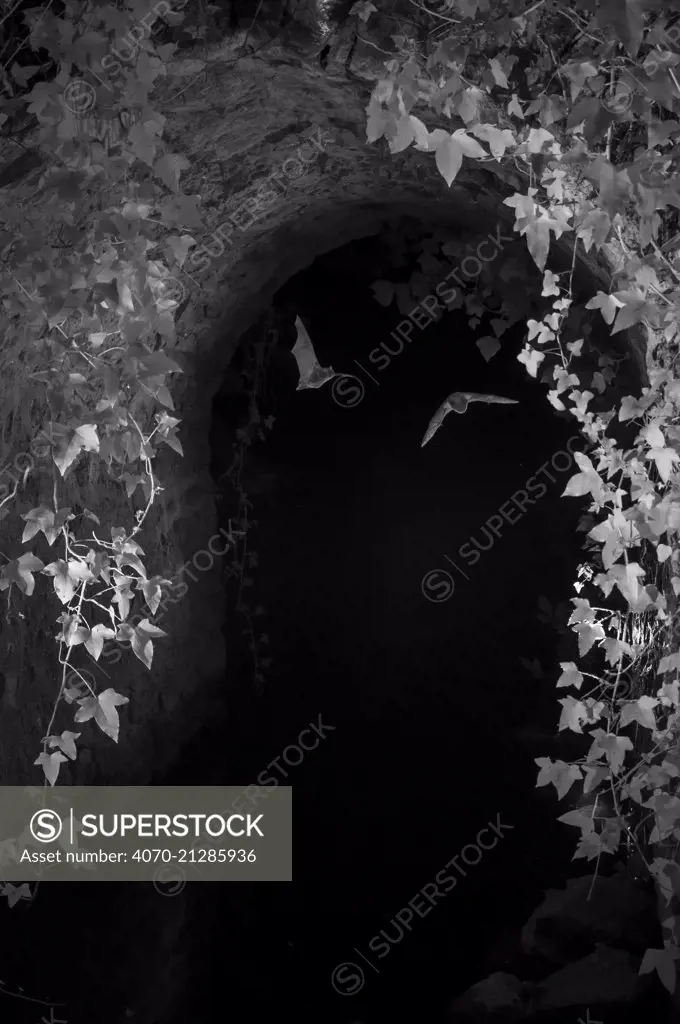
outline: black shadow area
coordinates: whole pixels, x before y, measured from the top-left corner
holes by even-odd
[[[391,332],[404,317],[375,303],[369,285],[352,274],[353,249],[348,250],[344,275],[322,259],[290,283],[276,301],[305,322],[321,362],[356,378],[341,389],[295,390],[294,331],[282,340],[269,383],[267,412],[276,418],[271,435],[253,448],[253,460],[276,478],[269,497],[255,504],[259,524],[250,547],[258,553],[251,598],[263,606],[272,662],[258,694],[233,631],[221,705],[198,743],[185,753],[168,782],[248,785],[278,757],[274,776],[294,789],[294,880],[290,885],[191,885],[182,896],[189,900],[191,988],[175,1019],[209,1020],[210,1007],[223,1005],[259,1015],[282,1009],[316,1020],[444,1019],[447,1001],[483,975],[486,950],[506,927],[519,929],[547,889],[573,870],[574,832],[554,819],[568,808],[534,788],[537,768],[516,734],[526,726],[555,729],[558,709],[553,682],[533,680],[520,660],[537,658],[551,670],[557,659],[556,635],[536,618],[539,595],[555,603],[569,599],[583,536],[575,531],[583,503],[560,496],[575,468],[566,445],[576,435],[575,420],[557,415],[547,402],[545,386],[530,380],[517,358],[521,334],[513,335],[487,365],[464,316],[454,312],[414,334],[401,353]],[[518,405],[471,404],[465,415],[450,414],[427,447],[419,447],[426,425],[445,396],[458,389],[516,398]],[[322,719],[326,738],[298,764],[289,750],[305,727]],[[477,863],[474,850],[480,830],[498,822],[507,827]],[[442,885],[429,903],[419,894],[440,872],[456,880]],[[370,355],[384,341],[395,353],[381,369]],[[445,868],[467,846],[459,871]],[[499,514],[498,536],[483,526]],[[420,907],[409,922],[406,910],[412,900]],[[226,616],[235,618],[231,594]]]

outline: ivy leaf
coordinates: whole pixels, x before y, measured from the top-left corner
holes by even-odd
[[[597,576],[595,581],[600,587],[607,597],[615,585],[631,606],[635,606],[641,594],[640,587],[640,578],[645,576],[645,570],[637,562],[629,562],[624,565],[619,564],[613,565],[609,568],[606,574]]]
[[[95,698],[91,696],[79,700],[80,707],[74,717],[76,722],[85,722],[94,717],[97,723],[104,733],[117,742],[119,731],[119,718],[116,707],[128,703],[128,698],[122,696],[109,687]]]
[[[602,645],[605,651],[605,656],[607,664],[613,667],[619,666],[623,659],[624,655],[632,659],[634,655],[631,645],[625,641],[614,637],[607,637],[604,641]]]
[[[594,243],[598,249],[605,244],[611,229],[611,220],[606,211],[599,209],[592,209],[581,222],[576,231],[576,237],[582,240],[587,253]],[[593,308],[589,306],[585,308]]]
[[[612,28],[618,39],[627,50],[631,58],[635,59],[639,51],[644,32],[644,19],[643,8],[639,0],[601,0],[596,19],[605,36],[611,35]]]
[[[602,781],[609,778],[610,772],[608,767],[599,766],[586,766],[584,769],[586,777],[583,786],[583,793],[587,794],[596,790]]]
[[[416,136],[415,129],[410,116],[406,114],[399,119],[396,124],[396,133],[389,139],[388,144],[391,153],[395,154],[401,152],[409,146],[414,140]]]
[[[142,590],[145,601],[151,612],[154,616],[160,603],[162,596],[162,589],[161,584],[163,581],[162,577],[156,576],[147,580],[140,580],[137,587]]]
[[[497,58],[492,58],[489,63],[491,72],[495,82],[498,86],[504,89],[508,89],[508,82],[506,74]]]
[[[665,447],[665,437],[659,426],[658,420],[647,425],[640,430],[639,439],[643,441],[651,447],[657,448],[661,448]]]
[[[556,336],[545,322],[539,322],[532,318],[527,321],[528,333],[528,342],[537,339],[538,344],[544,344],[550,340],[554,340]]]
[[[118,568],[122,570],[126,566],[133,567],[138,573],[141,578],[146,579],[146,570],[141,560],[138,556],[135,551],[127,549],[127,544],[123,551],[115,557]]]
[[[75,740],[81,736],[81,733],[77,733],[66,730],[62,732],[60,736],[52,736],[48,738],[48,743],[50,747],[58,746],[71,760],[77,759],[77,750],[75,744]]]
[[[613,853],[612,844],[604,830],[600,833],[594,832],[582,836],[579,842],[575,853],[573,859],[586,858],[590,860],[601,857],[602,853]]]
[[[531,661],[522,657],[520,661],[523,666],[534,679],[543,679],[545,676],[545,672],[538,659],[536,657]]]
[[[80,624],[77,614],[70,616],[65,611],[61,620],[63,626],[61,636],[58,638],[70,647],[77,646],[85,642],[89,634],[88,628]]]
[[[35,585],[33,573],[42,570],[44,563],[30,553],[26,553],[17,559],[9,562],[1,568],[0,591],[7,589],[11,583],[16,583],[21,591],[30,597],[33,593]]]
[[[642,417],[646,411],[645,405],[638,399],[629,395],[622,398],[619,413],[619,421],[624,422],[631,419]]]
[[[160,350],[152,352],[144,352],[143,356],[139,361],[144,370],[144,377],[163,375],[167,373],[182,373],[184,372],[181,366],[164,352]]]
[[[50,785],[54,786],[57,780],[60,768],[60,764],[66,762],[67,758],[59,750],[49,754],[43,751],[33,763],[42,765],[45,776]]]
[[[450,136],[439,145],[436,151],[435,158],[437,168],[449,187],[450,187],[458,173],[462,164],[463,151],[460,142]]]
[[[143,619],[134,630],[134,634],[131,640],[131,645],[133,652],[140,661],[150,670],[153,658],[153,644],[150,637],[164,637],[168,635],[159,628],[151,624],[148,619]]]
[[[183,456],[183,449],[180,441],[176,435],[176,428],[173,427],[158,431],[162,441],[167,444],[181,456]]]
[[[512,98],[507,108],[508,114],[513,115],[523,120],[524,120],[524,114],[519,100],[517,95],[513,93]]]
[[[660,660],[657,671],[657,674],[663,674],[667,672],[680,669],[680,650],[671,654],[663,656]]]
[[[394,298],[394,286],[391,282],[380,280],[373,283],[372,287],[376,301],[383,306],[387,307],[391,304]]]
[[[530,129],[527,142],[528,149],[531,154],[537,154],[541,152],[545,143],[555,143],[555,137],[552,133],[541,127],[541,128],[534,128]]]
[[[109,688],[98,695],[98,708],[95,714],[95,719],[104,733],[110,736],[114,742],[118,743],[119,727],[119,716],[116,708],[129,702],[127,698],[121,695],[111,688]]]
[[[457,113],[466,124],[477,121],[479,116],[479,107],[480,103],[484,98],[484,93],[476,87],[472,86],[464,90],[458,103]]]
[[[570,696],[557,701],[562,705],[562,711],[558,727],[558,731],[569,729],[574,732],[581,734],[583,731],[580,724],[589,718],[587,707],[581,702]]]
[[[456,140],[460,145],[464,155],[474,159],[485,159],[488,155],[481,145],[474,139],[469,136],[464,129],[458,129],[453,133],[452,138]]]
[[[61,437],[58,445],[58,449],[52,456],[63,478],[69,468],[83,450],[99,452],[99,438],[94,424],[84,424],[74,430],[67,430]]]
[[[180,236],[176,235],[168,237],[167,245],[178,265],[182,268],[191,247],[197,243],[193,236],[184,234]]]
[[[179,181],[181,172],[191,166],[190,161],[184,156],[180,154],[167,153],[164,156],[157,160],[153,167],[153,172],[155,177],[159,177],[173,192],[179,192]]]
[[[618,312],[615,324],[611,331],[612,335],[631,327],[647,318],[653,319],[653,310],[649,303],[642,297],[632,297]]]
[[[639,968],[639,974],[646,974],[655,970],[660,980],[669,993],[673,994],[676,987],[676,971],[675,962],[680,956],[680,951],[676,946],[667,945],[662,949],[655,949],[651,948],[646,950]]]
[[[536,787],[541,787],[552,783],[556,787],[558,799],[563,799],[574,783],[582,778],[581,769],[576,765],[571,765],[559,760],[553,763],[550,758],[535,758],[535,762],[541,769],[537,778]]]
[[[415,148],[421,151],[435,152],[441,143],[450,137],[450,133],[442,129],[435,129],[431,132],[428,132],[427,139],[424,139],[416,132],[416,143]]]
[[[561,69],[562,73],[569,79],[572,103],[576,99],[582,90],[586,81],[590,78],[597,76],[597,70],[590,62],[583,62],[579,63],[571,63],[566,65]]]
[[[487,142],[491,152],[496,160],[501,160],[507,149],[516,145],[514,135],[510,129],[502,129],[490,124],[471,125],[470,132],[483,141]]]
[[[82,582],[94,579],[93,574],[85,563],[72,558],[68,563],[61,558],[43,567],[42,573],[53,577],[54,590],[61,603],[65,605],[71,601],[78,587]]]
[[[127,135],[133,152],[137,158],[150,167],[153,167],[155,154],[158,147],[160,127],[155,121],[148,121],[134,124]]]
[[[675,837],[678,831],[677,827],[680,816],[680,799],[666,791],[657,789],[649,799],[643,803],[644,807],[651,809],[654,813],[655,823],[649,837],[651,843],[655,844],[668,837],[673,833]],[[680,878],[677,883],[680,884]]]
[[[560,296],[559,281],[559,277],[548,270],[544,271],[543,285],[541,295],[545,297],[552,295]]]
[[[367,22],[369,20],[371,13],[377,11],[377,9],[375,5],[367,0],[363,0],[355,5],[351,8],[352,11],[357,13],[359,17],[363,22]]]
[[[203,227],[203,222],[198,207],[200,196],[196,195],[191,196],[183,194],[170,196],[159,205],[161,221],[165,226],[173,229],[182,226],[199,229]]]
[[[592,805],[572,810],[561,816],[557,820],[564,823],[581,829],[583,836],[587,836],[594,831],[593,812],[595,806]]]
[[[663,448],[651,448],[647,453],[645,457],[647,461],[653,461],[663,482],[667,484],[676,463],[680,460],[680,456],[673,448]]]
[[[7,895],[8,901],[8,905],[10,909],[22,899],[32,900],[32,895],[30,887],[27,883],[23,883],[19,886],[15,886],[11,883],[7,883],[3,889],[0,889],[0,894]],[[0,981],[0,986],[4,985],[4,982]]]
[[[610,295],[598,290],[597,294],[586,303],[585,309],[599,309],[606,323],[610,325],[613,324],[617,310],[624,304],[614,296]]]
[[[366,129],[368,142],[372,143],[383,137],[385,129],[390,122],[394,120],[393,116],[388,113],[377,98],[371,97],[367,110],[368,116]]]
[[[19,85],[23,89],[26,87],[28,80],[41,70],[41,66],[20,66],[15,61],[10,70],[12,77]]]
[[[603,482],[588,457],[582,453],[576,452],[574,458],[582,471],[569,478],[562,496],[581,496],[590,493],[597,502],[603,493]]]
[[[584,657],[596,642],[604,639],[605,635],[601,624],[597,623],[583,623],[583,622],[574,627],[574,631],[578,637],[579,656]]]
[[[476,340],[476,345],[486,362],[489,362],[492,357],[499,351],[501,347],[500,342],[495,338],[490,336],[486,336]]]
[[[583,680],[583,675],[578,669],[575,663],[571,662],[559,662],[562,672],[556,684],[558,688],[561,687],[574,686],[580,690]]]
[[[597,370],[593,375],[591,385],[595,387],[599,394],[602,394],[606,390],[607,384],[606,380],[602,373]]]
[[[157,638],[160,637],[165,637],[168,635],[166,632],[150,623],[148,619],[144,618],[138,625],[137,630],[145,633],[149,636]]]
[[[526,227],[526,233],[528,248],[531,255],[539,270],[543,271],[546,263],[550,245],[550,227],[548,219],[544,217],[539,217]]]
[[[71,508],[63,508],[57,513],[43,505],[20,516],[27,522],[22,537],[22,544],[31,539],[39,532],[43,532],[50,546],[52,545],[59,535],[64,524],[70,516]]]
[[[545,354],[536,349],[526,345],[517,357],[517,360],[525,365],[529,374],[535,378],[539,367],[546,357]]]
[[[588,761],[596,761],[602,754],[606,756],[612,774],[617,774],[623,764],[626,752],[633,749],[633,745],[629,737],[621,737],[605,733],[603,729],[597,729],[592,732],[594,739],[587,756]]]
[[[95,660],[98,661],[104,646],[105,640],[115,637],[116,633],[115,630],[102,624],[95,624],[92,628],[88,637],[84,642],[85,647]]]
[[[638,723],[645,728],[652,730],[656,730],[656,719],[653,713],[653,709],[659,704],[658,700],[649,696],[644,696],[635,701],[624,704],[619,721],[619,727],[622,728],[634,721]]]

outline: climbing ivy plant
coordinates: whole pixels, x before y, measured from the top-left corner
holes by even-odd
[[[538,786],[553,784],[561,800],[580,782],[585,797],[559,818],[581,832],[574,857],[598,861],[625,846],[643,862],[664,900],[664,948],[647,950],[640,973],[656,970],[663,984],[673,993],[680,950],[680,656],[679,557],[680,547],[680,381],[675,370],[680,353],[680,236],[676,232],[680,192],[680,81],[680,4],[663,0],[541,0],[530,5],[520,0],[448,0],[434,7],[425,49],[389,60],[367,106],[367,141],[385,140],[392,155],[412,147],[433,161],[449,188],[469,161],[520,173],[524,184],[503,201],[514,215],[514,231],[525,240],[541,289],[542,310],[526,321],[526,337],[518,358],[529,374],[547,384],[550,404],[575,416],[588,443],[588,453],[575,453],[578,471],[568,482],[563,495],[590,499],[584,524],[590,546],[597,549],[589,597],[575,597],[568,624],[577,636],[579,661],[561,662],[559,728],[587,737],[589,746],[577,761],[538,758]],[[599,413],[591,409],[595,396],[606,396],[616,372],[610,359],[584,372],[577,359],[588,352],[587,311],[596,311],[614,335],[629,328],[646,332],[649,382],[640,396],[627,395]],[[577,257],[619,252],[609,288],[577,302],[572,286]],[[386,305],[406,286],[376,281],[376,297]],[[631,447],[621,447],[611,434],[620,423],[636,428]],[[571,251],[571,270],[562,270],[564,250]],[[509,327],[496,315],[497,338]],[[491,359],[500,345],[481,349]]]
[[[39,202],[5,204],[0,232],[0,325],[3,337],[3,388],[11,396],[18,363],[28,404],[39,411],[38,451],[10,451],[11,468],[4,467],[0,514],[6,525],[23,521],[0,568],[0,583],[9,615],[37,592],[36,577],[46,577],[61,608],[56,636],[59,668],[52,713],[36,761],[50,785],[57,783],[61,764],[77,757],[81,730],[90,719],[116,743],[120,732],[119,709],[129,701],[112,687],[99,689],[74,662],[79,647],[98,663],[106,646],[126,645],[149,670],[156,640],[167,635],[151,622],[171,581],[148,573],[139,537],[157,496],[163,491],[153,467],[164,445],[183,455],[169,384],[183,369],[167,350],[175,342],[175,318],[182,299],[181,268],[194,241],[182,228],[199,228],[198,197],[181,193],[180,175],[189,162],[161,140],[165,118],[153,109],[149,95],[175,45],[156,46],[150,37],[159,12],[139,10],[136,4],[66,1],[57,16],[48,6],[24,11],[23,42],[32,54],[44,54],[48,60],[27,65],[13,60],[22,45],[3,57],[4,96],[0,96],[0,133],[14,138],[26,121],[34,126],[38,151],[50,157],[38,190]],[[110,525],[105,535],[96,510],[71,506],[65,495],[102,478],[123,490],[129,500],[130,520]],[[27,510],[21,494],[37,490],[50,498]],[[7,417],[15,427],[26,414],[26,403],[18,401]],[[147,610],[136,626],[128,622],[132,606]],[[172,12],[170,22],[180,24],[183,15]]]

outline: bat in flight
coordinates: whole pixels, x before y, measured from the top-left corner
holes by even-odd
[[[319,389],[323,384],[339,375],[330,367],[322,367],[318,360],[310,337],[300,317],[296,315],[297,340],[292,352],[298,366],[299,380],[296,390],[312,388]]]
[[[430,441],[441,425],[448,414],[452,411],[462,415],[467,409],[470,402],[483,402],[487,404],[520,404],[515,400],[493,395],[465,392],[453,392],[441,405],[430,422],[421,444],[421,448]]]

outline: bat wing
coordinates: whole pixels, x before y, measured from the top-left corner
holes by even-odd
[[[311,388],[318,388],[337,375],[332,367],[322,367],[319,363],[309,335],[299,316],[296,317],[297,338],[296,343],[292,350],[292,354],[297,362],[300,378],[296,390]]]
[[[494,395],[475,393],[465,393],[464,396],[469,402],[475,401],[482,402],[489,404],[519,404],[517,400],[510,399],[503,397]]]
[[[438,430],[446,417],[452,408],[448,397],[438,409],[429,424],[426,432],[421,443],[421,447],[424,447],[432,438]]]

